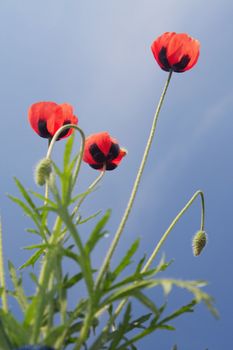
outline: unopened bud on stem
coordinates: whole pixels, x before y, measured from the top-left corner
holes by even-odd
[[[46,181],[48,180],[50,175],[52,171],[52,164],[51,159],[45,158],[44,157],[37,165],[35,171],[35,181],[37,185],[41,186],[45,185]]]
[[[193,252],[194,256],[199,256],[205,246],[207,242],[207,236],[205,231],[200,230],[195,234],[193,238],[192,243]]]

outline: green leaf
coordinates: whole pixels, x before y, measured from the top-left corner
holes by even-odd
[[[28,192],[21,183],[15,176],[14,179],[14,180],[18,188],[26,201],[31,208],[39,215],[37,211],[36,206],[29,195]]]
[[[27,232],[38,235],[40,236],[40,232],[38,230],[30,228],[27,228],[26,231]]]
[[[8,196],[10,199],[21,207],[26,215],[30,217],[31,217],[38,227],[39,227],[38,220],[38,216],[34,210],[32,210],[20,199],[11,195],[8,195]]]
[[[8,261],[8,266],[10,274],[15,290],[15,297],[24,313],[28,306],[27,298],[24,292],[22,285],[22,279],[17,277],[16,269],[15,268],[12,262]]]
[[[26,250],[31,250],[39,248],[43,248],[44,249],[48,247],[48,244],[42,243],[40,244],[35,244],[30,246],[26,246],[22,248]]]
[[[18,347],[27,344],[29,338],[30,330],[26,328],[20,323],[15,319],[11,313],[4,313],[1,309],[0,312],[1,323],[4,329],[4,332],[7,333],[8,337],[9,337],[10,341],[14,347]],[[8,348],[4,347],[0,349],[9,349],[12,347]],[[1,343],[1,339],[0,339],[0,345]]]
[[[128,250],[126,254],[120,262],[119,264],[111,274],[113,280],[129,265],[130,265],[132,261],[131,260],[132,256],[134,255],[138,248],[139,247],[140,239],[138,239],[134,241],[134,242],[131,246],[129,250]]]
[[[98,242],[106,233],[106,231],[102,231],[109,219],[111,214],[111,210],[107,210],[107,211],[105,214],[97,224],[91,234],[86,244],[85,249],[88,254],[92,251]]]
[[[43,342],[44,345],[50,346],[54,346],[54,345],[58,340],[59,342],[59,335],[60,337],[63,331],[66,330],[66,324],[63,325],[60,325],[56,327],[51,329],[45,338]]]
[[[141,328],[145,329],[146,328],[143,324],[149,320],[151,318],[152,314],[153,313],[148,313],[150,314],[146,314],[134,320],[133,321],[131,324],[131,329],[137,328]]]
[[[114,331],[113,335],[114,335],[110,345],[108,349],[111,350],[112,350],[116,349],[117,345],[121,342],[123,338],[125,333],[127,333],[130,328],[131,311],[132,307],[131,308],[131,303],[128,303],[126,310],[124,314],[122,322],[119,325],[116,331]]]
[[[101,210],[97,211],[97,212],[82,220],[78,221],[79,226],[80,225],[83,224],[96,217],[103,211]]]
[[[25,268],[26,267],[32,265],[30,266],[34,266],[34,265],[36,262],[41,256],[44,252],[44,248],[42,248],[40,249],[33,254],[24,264],[19,267],[20,270]]]
[[[138,291],[134,293],[134,297],[137,299],[145,306],[150,310],[156,315],[158,315],[159,311],[158,309],[152,300],[144,294],[142,292]]]
[[[60,250],[62,254],[63,255],[73,260],[80,265],[80,256],[71,250],[72,249],[60,247]]]
[[[5,328],[2,322],[2,317],[0,317],[0,349],[5,350],[12,350],[13,348],[12,344],[7,334],[6,333],[6,326]],[[0,311],[0,312],[4,312],[2,311]]]
[[[82,279],[83,279],[83,273],[79,272],[81,273],[78,273],[76,274],[66,281],[64,281],[64,288],[66,288],[67,289],[72,287]]]
[[[36,192],[32,190],[30,190],[30,194],[31,193],[37,198],[43,201],[44,202],[46,202],[50,204],[52,206],[50,207],[55,207],[56,209],[56,203],[54,202],[50,199],[41,194]],[[37,210],[45,209],[43,205],[42,207],[40,207],[38,208],[37,206]]]
[[[197,303],[195,299],[188,304],[181,307],[169,315],[164,318],[158,323],[153,320],[151,324],[154,325],[157,323],[157,328],[160,328],[164,326],[167,322],[172,320],[176,318],[185,313],[189,313],[194,311],[193,308]]]

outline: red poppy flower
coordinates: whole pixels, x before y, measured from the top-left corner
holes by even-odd
[[[51,139],[54,135],[58,129],[64,125],[71,124],[77,124],[78,120],[76,116],[73,115],[73,110],[72,106],[66,103],[60,105],[53,102],[39,102],[30,106],[28,113],[28,118],[31,126],[36,133],[41,137]],[[61,133],[58,139],[59,140],[66,137],[70,136],[74,129],[67,129]]]
[[[90,165],[94,169],[102,170],[105,165],[107,170],[113,170],[118,166],[122,159],[127,153],[126,149],[121,149],[116,139],[112,138],[107,132],[101,132],[99,133],[90,135],[86,140],[85,145],[84,151],[83,160]]]
[[[162,69],[166,71],[183,72],[192,68],[196,63],[199,57],[200,45],[199,41],[195,39],[184,33],[178,34],[174,32],[166,32],[156,39],[152,44],[151,48],[154,56],[157,62]]]

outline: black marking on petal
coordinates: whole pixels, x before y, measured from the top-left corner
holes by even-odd
[[[94,143],[89,147],[89,151],[95,162],[96,161],[97,163],[101,163],[103,164],[106,160],[106,158],[102,151],[100,150],[96,143]]]
[[[172,68],[174,72],[183,72],[186,67],[190,61],[191,59],[192,58],[188,55],[184,55],[178,63],[172,65]]]
[[[91,167],[98,170],[99,169],[103,168],[103,163],[101,164],[102,163],[98,164],[89,164],[90,166]]]
[[[109,162],[107,162],[106,165],[106,170],[110,171],[115,169],[117,166],[116,164]]]
[[[47,125],[46,120],[42,120],[42,119],[38,121],[38,129],[39,135],[43,138],[52,138],[52,135],[49,133],[47,129]]]
[[[166,71],[170,71],[171,67],[167,58],[167,49],[164,47],[162,47],[159,53],[158,57],[160,62],[162,66],[162,69]]]
[[[70,129],[69,127],[68,129],[67,129],[63,131],[62,132],[59,136],[60,137],[56,140],[59,140],[67,135]],[[66,120],[63,124],[62,126],[66,125],[71,124],[71,121],[70,120]]]
[[[109,161],[113,160],[117,158],[120,152],[120,148],[118,144],[112,143],[107,156],[107,160]]]

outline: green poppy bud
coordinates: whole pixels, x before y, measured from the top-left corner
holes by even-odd
[[[194,256],[199,256],[205,246],[207,242],[207,236],[205,231],[200,230],[195,234],[193,238],[192,243],[193,252]]]
[[[35,171],[35,181],[37,185],[41,186],[45,185],[46,182],[49,178],[52,171],[52,163],[50,159],[44,158],[37,164]]]

